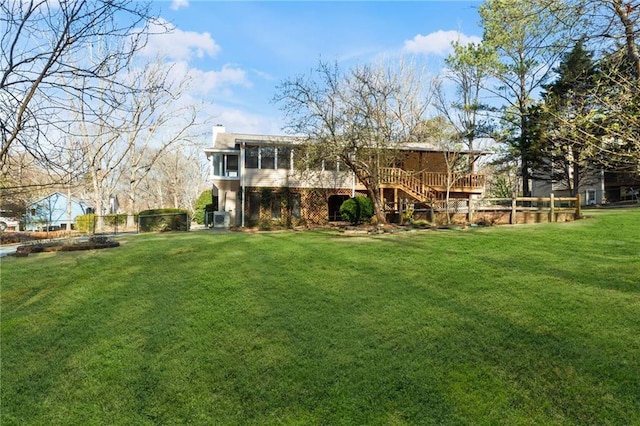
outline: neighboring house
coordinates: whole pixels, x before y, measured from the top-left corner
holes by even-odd
[[[625,172],[605,171],[604,176],[604,181],[606,197],[607,202],[640,202],[640,174],[633,174]]]
[[[581,195],[581,204],[585,206],[628,201],[638,201],[637,195],[640,193],[640,177],[635,177],[631,174],[627,173],[602,170],[597,171],[584,172],[576,193]],[[568,187],[566,180],[533,179],[531,185],[533,197],[547,197],[552,193],[557,197],[570,197],[572,192]]]
[[[323,223],[340,219],[339,209],[343,201],[356,195],[366,195],[364,186],[356,180],[352,172],[333,159],[326,159],[313,170],[296,170],[296,157],[300,152],[301,142],[294,137],[226,133],[223,126],[214,126],[213,147],[204,149],[210,165],[209,179],[212,185],[214,202],[214,224],[246,226],[265,221],[289,221],[293,223]],[[381,169],[381,188],[382,196],[390,214],[396,214],[400,199],[415,202],[426,202],[445,199],[447,175],[443,152],[426,144],[409,144],[402,149],[407,153],[401,166]],[[455,184],[450,187],[450,198],[469,198],[483,194],[486,180],[484,175],[468,174],[457,177]],[[477,152],[466,153],[475,157],[485,153]]]
[[[73,197],[69,198],[66,194],[59,192],[55,192],[32,203],[27,206],[25,218],[25,227],[26,231],[65,229],[73,228],[73,224],[77,216],[86,214],[93,213],[93,208],[87,203]]]
[[[19,219],[11,214],[9,211],[0,210],[0,232],[9,231],[19,231]]]

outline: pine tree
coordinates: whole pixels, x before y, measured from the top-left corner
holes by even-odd
[[[597,69],[590,52],[585,49],[581,40],[562,59],[555,71],[557,78],[553,83],[543,86],[545,91],[542,96],[542,102],[530,109],[530,131],[534,156],[534,174],[537,179],[562,182],[574,197],[580,186],[589,176],[588,169],[593,168],[594,163],[593,152],[584,146],[581,134],[594,132],[596,128],[585,117],[591,116],[590,111],[596,107],[590,94],[594,86],[597,73]]]

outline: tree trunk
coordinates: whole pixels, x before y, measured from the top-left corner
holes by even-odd
[[[384,208],[382,205],[382,201],[380,197],[379,189],[371,187],[372,186],[367,186],[367,191],[373,203],[374,213],[376,217],[378,224],[386,224],[386,217],[384,212]]]
[[[94,193],[94,213],[97,220],[95,224],[95,228],[91,231],[101,233],[103,230],[103,218],[102,214],[103,206],[102,199],[103,201],[103,194],[101,182],[98,177],[98,171],[94,169],[92,171],[92,181]]]
[[[128,196],[129,200],[127,208],[127,223],[126,225],[127,229],[135,229],[135,222],[134,218],[135,212],[135,184],[131,182]]]
[[[623,4],[622,0],[614,0],[613,3],[615,11],[624,27],[625,33],[625,44],[627,51],[627,55],[633,67],[636,79],[640,78],[640,56],[635,39],[636,34],[634,26],[634,22],[630,16],[630,13],[636,8],[629,5],[632,3]]]
[[[580,174],[580,167],[577,161],[573,161],[573,183],[572,187],[571,196],[575,197],[578,193],[579,192]]]

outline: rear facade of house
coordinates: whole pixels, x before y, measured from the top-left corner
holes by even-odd
[[[344,200],[357,195],[366,195],[365,187],[346,166],[335,159],[326,158],[311,169],[298,170],[296,157],[303,154],[303,144],[300,139],[288,136],[256,135],[232,133],[226,133],[224,127],[218,125],[213,128],[213,145],[205,150],[210,169],[209,180],[212,186],[214,212],[208,223],[214,226],[252,226],[276,223],[291,226],[306,224],[323,224],[340,219],[339,209]],[[402,163],[380,169],[380,190],[389,220],[393,221],[402,202],[425,203],[444,199],[448,186],[450,198],[467,199],[480,196],[485,190],[485,176],[473,173],[459,174],[447,185],[447,171],[444,153],[425,144],[411,144],[402,148],[405,154]]]

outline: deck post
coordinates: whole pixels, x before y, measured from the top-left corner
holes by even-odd
[[[555,222],[555,212],[554,197],[554,193],[550,193],[550,199],[549,197],[550,203],[549,218],[549,222]]]
[[[474,208],[473,204],[473,200],[472,196],[469,196],[468,201],[468,222],[471,223],[473,222],[473,208]]]
[[[513,197],[511,201],[511,216],[510,220],[511,224],[517,224],[517,202],[516,197]]]
[[[575,218],[576,220],[581,218],[582,217],[581,208],[581,193],[577,193],[576,196],[575,203]]]

